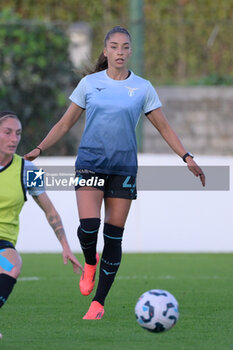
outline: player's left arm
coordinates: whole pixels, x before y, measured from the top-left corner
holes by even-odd
[[[167,143],[173,150],[176,153],[181,157],[183,157],[187,152],[175,132],[170,125],[164,114],[161,109],[162,108],[158,108],[153,110],[148,114],[147,113],[147,117],[153,125],[156,128]],[[205,186],[205,176],[202,170],[193,159],[192,157],[188,156],[186,159],[187,164],[189,169],[195,176],[199,176],[203,186]]]
[[[73,254],[69,246],[65,233],[61,218],[59,214],[55,208],[53,204],[47,195],[46,192],[43,193],[37,196],[32,196],[35,201],[44,212],[46,216],[48,222],[52,228],[54,232],[62,246],[63,250],[62,255],[63,253],[63,259],[65,265],[69,259],[71,263],[72,263],[74,272],[78,273],[83,270],[82,266]]]

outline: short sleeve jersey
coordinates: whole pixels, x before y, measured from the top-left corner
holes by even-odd
[[[37,171],[38,169],[33,163],[27,160],[26,159],[24,163],[23,178],[23,184],[26,192],[27,191],[32,196],[38,196],[46,191],[44,187],[28,187],[27,184],[27,171]]]
[[[86,124],[80,144],[76,161],[76,170],[87,169],[97,172],[108,174],[131,175],[135,176],[137,171],[137,153],[136,134],[135,130],[139,119],[142,112],[147,113],[162,106],[157,94],[150,82],[136,75],[132,71],[128,78],[124,80],[114,80],[109,77],[106,70],[83,77],[71,95],[70,100],[82,108],[86,110]]]

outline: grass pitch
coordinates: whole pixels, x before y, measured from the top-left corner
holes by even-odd
[[[82,316],[86,313],[94,293],[87,297],[81,295],[78,288],[79,277],[73,273],[71,266],[63,266],[62,256],[58,254],[23,254],[23,270],[12,294],[0,314],[1,319],[0,328],[4,338],[0,341],[0,350],[119,350],[142,350],[147,349],[170,350],[233,350],[233,254],[124,254],[118,274],[106,301],[104,318],[99,321],[88,321],[82,320]],[[171,292],[178,300],[180,307],[180,318],[176,326],[168,332],[157,334],[148,332],[140,327],[136,322],[134,311],[135,304],[139,296],[148,289],[165,289]],[[77,256],[82,261],[83,257]]]

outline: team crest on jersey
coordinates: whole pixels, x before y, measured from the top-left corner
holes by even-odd
[[[128,91],[128,95],[131,97],[134,95],[135,91],[139,89],[140,88],[134,88],[125,86],[126,89],[127,87]]]

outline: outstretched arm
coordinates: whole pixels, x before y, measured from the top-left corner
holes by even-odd
[[[68,260],[72,263],[74,272],[78,273],[83,270],[82,266],[73,254],[70,249],[64,230],[62,222],[60,216],[53,205],[51,201],[45,192],[38,196],[32,196],[35,201],[40,207],[44,212],[46,216],[48,222],[52,228],[62,246],[63,250],[63,256],[64,264],[67,264],[67,260]]]
[[[27,160],[28,160],[32,161],[40,155],[41,151],[44,151],[52,146],[62,138],[71,128],[78,120],[80,117],[83,111],[83,109],[79,106],[72,102],[65,113],[62,117],[53,127],[48,134],[44,139],[38,146],[39,147],[34,149],[23,157]]]
[[[147,116],[147,117],[156,128],[167,143],[173,150],[176,153],[181,157],[183,157],[187,152],[182,144],[180,140],[170,125],[162,111],[160,107],[150,112]],[[201,169],[192,158],[193,157],[189,156],[186,159],[187,164],[190,171],[196,176],[200,176],[200,179],[203,186],[205,186],[205,176],[202,170]]]

